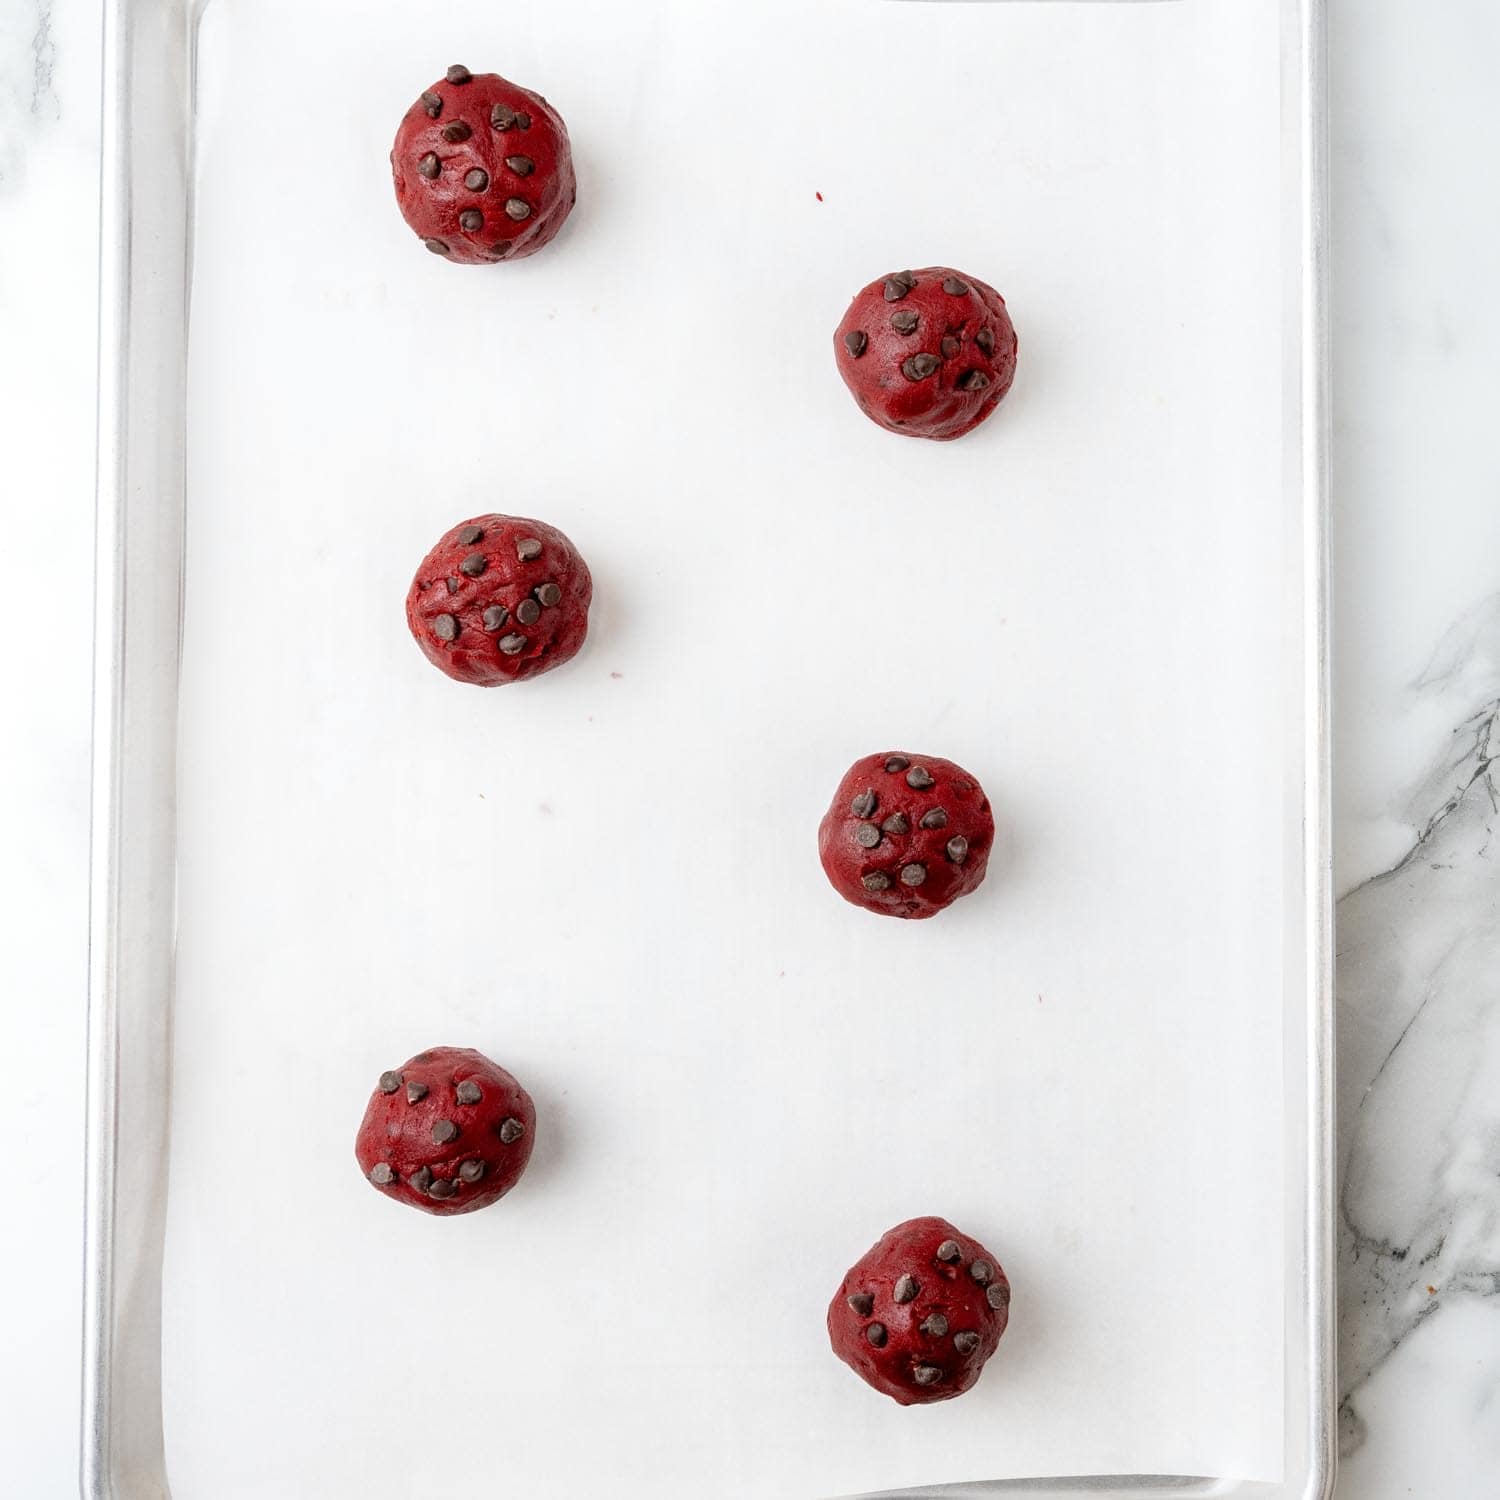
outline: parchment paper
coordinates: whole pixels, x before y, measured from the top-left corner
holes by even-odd
[[[463,1496],[777,1500],[1029,1474],[1162,1471],[1275,1478],[1281,1459],[1283,770],[1288,736],[1283,540],[1276,6],[913,4],[852,0],[544,0],[434,6],[378,0],[213,0],[201,36],[181,804],[181,927],[164,1378],[176,1500]],[[460,269],[425,253],[397,215],[385,157],[402,110],[454,60],[536,87],[564,112],[578,157],[579,208],[553,247],[512,266]],[[504,691],[463,688],[432,670],[406,634],[401,602],[417,561],[447,525],[488,509],[546,518],[582,548],[598,584],[589,646],[567,669]],[[829,1353],[823,1311],[845,1268],[893,1222],[943,1213],[998,1253],[1016,1289],[1010,1332],[972,1395],[905,1411],[869,1391]],[[830,335],[852,293],[878,274],[943,261],[994,283],[1009,299],[1022,351],[1014,393],[976,436],[943,446],[885,435],[859,414],[836,375]],[[353,1164],[353,1134],[377,1073],[438,1042],[478,1046],[525,1081],[541,1113],[534,1164],[511,1198],[473,1217],[440,1222],[381,1201]],[[851,759],[888,747],[953,757],[985,782],[1002,832],[987,884],[934,922],[881,921],[839,901],[818,868],[815,825]]]

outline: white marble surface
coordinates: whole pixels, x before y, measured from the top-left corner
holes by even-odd
[[[1491,82],[1500,58],[1500,12],[1487,0],[1424,6],[1334,0],[1331,50],[1334,132],[1336,843],[1339,890],[1339,1202],[1343,1497],[1474,1500],[1500,1492],[1500,871],[1491,846],[1500,781],[1500,594],[1500,450],[1492,434],[1500,381],[1500,195],[1492,189],[1500,150],[1500,104]]]
[[[0,1218],[0,1490],[23,1500],[50,1500],[75,1493],[80,1320],[87,825],[98,164],[99,7],[79,1],[54,8],[53,0],[0,0],[0,455],[0,552],[8,585],[10,622],[0,643],[0,877],[0,1131],[8,1133],[10,1170]]]
[[[1421,8],[1395,0],[1333,0],[1337,859],[1340,891],[1340,1199],[1344,1500],[1476,1500],[1500,1486],[1500,887],[1490,843],[1500,791],[1500,549],[1500,446],[1493,437],[1500,376],[1500,199],[1492,186],[1500,153],[1500,13],[1490,0],[1451,0]],[[81,1184],[83,1009],[99,24],[97,7],[57,0],[0,0],[0,441],[7,460],[0,523],[13,622],[0,645],[0,691],[11,708],[0,728],[0,1002],[0,1139],[17,1143],[1,1220],[0,1466],[6,1494],[46,1500],[74,1493]]]

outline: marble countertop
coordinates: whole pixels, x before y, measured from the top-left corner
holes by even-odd
[[[1417,8],[1396,0],[1331,0],[1335,339],[1335,826],[1339,913],[1340,1414],[1343,1500],[1466,1500],[1495,1493],[1500,1472],[1500,874],[1491,849],[1500,785],[1500,446],[1493,437],[1500,365],[1500,194],[1484,187],[1500,157],[1500,9],[1483,0]],[[0,1468],[28,1500],[74,1495],[78,1371],[91,563],[98,160],[99,9],[44,0],[0,0],[0,431],[12,478],[0,493],[0,520],[16,619],[46,623],[0,649],[0,693],[18,709],[0,735],[0,897],[10,917],[0,952],[0,1046],[8,1083],[0,1095],[0,1138],[22,1141],[0,1237],[0,1282],[9,1292],[0,1372]]]

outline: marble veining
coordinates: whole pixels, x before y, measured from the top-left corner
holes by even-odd
[[[10,0],[0,7],[0,193],[15,189],[23,176],[28,146],[39,123],[54,120],[60,117],[60,103],[53,81],[58,56],[53,28],[52,0]]]
[[[1347,1453],[1365,1438],[1358,1409],[1360,1389],[1418,1325],[1455,1300],[1500,1295],[1500,868],[1495,861],[1495,830],[1500,811],[1500,599],[1498,594],[1473,611],[1451,631],[1415,688],[1419,695],[1439,694],[1467,708],[1412,797],[1406,814],[1417,835],[1399,862],[1348,892],[1338,907],[1339,1044],[1341,1437]]]
[[[34,115],[40,113],[44,101],[50,100],[55,107],[56,101],[52,88],[52,76],[55,63],[55,52],[52,37],[50,8],[39,4],[38,11],[37,28],[32,40],[32,53],[34,61],[30,111]]]

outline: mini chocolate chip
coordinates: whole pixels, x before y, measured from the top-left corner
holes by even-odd
[[[969,847],[968,841],[963,835],[956,835],[946,843],[946,853],[949,860],[955,863],[963,863],[966,859]]]
[[[402,1073],[395,1071],[386,1071],[381,1074],[378,1083],[379,1090],[385,1094],[395,1093],[404,1081]]]
[[[999,1310],[1009,1305],[1010,1295],[1008,1287],[1003,1282],[994,1282],[986,1288],[986,1298],[990,1307],[995,1310]]]
[[[967,283],[956,277],[946,277],[942,284],[942,288],[945,293],[952,296],[964,296],[969,294],[970,288]]]
[[[448,83],[455,85],[463,85],[471,81],[472,75],[468,69],[462,65],[455,64],[447,68],[445,76]]]
[[[956,336],[948,335],[941,340],[940,349],[941,354],[944,359],[951,359],[959,353],[961,346],[960,340]]]
[[[528,561],[533,560],[540,556],[542,551],[542,543],[536,538],[524,538],[519,540],[516,545],[517,554],[519,561]]]
[[[455,1094],[458,1103],[470,1105],[480,1102],[482,1095],[481,1087],[474,1081],[471,1079],[460,1082],[456,1087]]]
[[[389,1163],[381,1162],[374,1167],[370,1174],[370,1180],[377,1185],[384,1186],[394,1181],[396,1173]]]
[[[857,843],[864,848],[871,849],[877,846],[881,841],[882,836],[879,828],[872,821],[859,824],[855,832],[855,838]]]
[[[936,1252],[937,1259],[942,1262],[951,1263],[958,1261],[961,1257],[961,1250],[956,1240],[949,1239],[942,1242]]]
[[[441,1119],[432,1124],[431,1133],[434,1143],[439,1145],[449,1143],[456,1139],[460,1133],[458,1125],[453,1120]]]
[[[410,1104],[416,1104],[426,1097],[430,1088],[424,1083],[412,1081],[407,1083],[406,1088],[407,1099]]]
[[[562,600],[562,590],[556,582],[548,582],[536,587],[533,591],[534,598],[544,607],[556,607]]]
[[[483,228],[484,220],[482,212],[476,209],[469,209],[462,212],[459,217],[460,227],[465,231],[471,233],[477,232]]]
[[[472,1159],[464,1162],[460,1165],[459,1175],[465,1183],[474,1183],[482,1178],[487,1168],[482,1160]]]
[[[900,878],[903,884],[914,888],[919,886],[925,882],[928,873],[926,866],[918,862],[913,862],[901,867]]]
[[[492,256],[496,259],[502,259],[508,254],[511,248],[510,242],[505,240],[496,241],[492,248]]]
[[[446,579],[446,587],[449,594],[456,594],[462,587],[461,581],[455,577],[450,577]]]
[[[919,325],[919,316],[915,311],[908,309],[902,309],[894,313],[890,319],[891,325],[899,334],[908,335],[915,333]]]
[[[995,339],[993,331],[986,327],[980,329],[975,336],[975,344],[986,357],[992,356],[995,345]]]
[[[874,892],[882,891],[888,889],[891,883],[889,875],[877,871],[863,875],[862,882],[865,889]]]
[[[888,773],[896,774],[907,769],[910,764],[909,759],[902,755],[896,754],[888,757],[885,762],[885,769]]]
[[[490,181],[488,173],[482,168],[474,168],[466,173],[464,180],[465,187],[470,191],[478,193],[484,191],[488,188]]]
[[[936,356],[925,352],[908,357],[901,366],[902,374],[910,381],[914,383],[930,377],[941,367],[941,360]]]
[[[433,624],[433,631],[437,638],[445,642],[453,642],[459,633],[459,624],[453,615],[444,613],[437,616]]]
[[[919,1293],[920,1287],[915,1277],[909,1274],[905,1274],[897,1280],[894,1290],[894,1299],[899,1304],[904,1304],[913,1301]]]
[[[515,613],[518,623],[525,625],[534,624],[540,615],[540,607],[534,599],[529,598],[524,600],[518,605]]]
[[[507,131],[517,127],[518,117],[515,111],[500,103],[496,103],[492,108],[490,120],[493,129],[500,131]]]
[[[499,1135],[502,1142],[506,1144],[513,1143],[524,1135],[525,1127],[522,1122],[513,1117],[505,1119],[500,1128]]]
[[[520,198],[512,197],[507,200],[504,206],[507,216],[514,221],[520,222],[528,218],[532,211],[529,205]]]
[[[498,644],[499,648],[503,654],[510,655],[518,654],[526,648],[527,638],[520,634],[512,633],[500,638]]]
[[[944,828],[948,822],[948,816],[945,810],[941,806],[930,809],[920,820],[920,825],[923,829],[934,830]]]
[[[417,170],[422,177],[433,180],[439,176],[441,168],[439,158],[433,153],[427,153],[418,162]]]
[[[476,550],[467,554],[459,564],[459,570],[470,578],[475,578],[483,574],[487,568],[487,560],[484,553]]]
[[[504,626],[508,618],[508,611],[503,605],[490,605],[483,612],[483,628],[487,631],[496,631]]]
[[[433,1175],[430,1168],[422,1166],[408,1178],[409,1185],[420,1192],[426,1193],[433,1182]]]
[[[472,134],[471,126],[460,120],[454,120],[442,127],[441,133],[444,139],[450,143],[457,144],[469,139]]]
[[[884,299],[888,302],[899,301],[908,295],[915,285],[915,280],[910,272],[892,274],[885,279],[883,289]]]
[[[873,1310],[874,1302],[873,1295],[866,1293],[855,1293],[846,1298],[849,1306],[859,1317],[868,1317]]]
[[[424,91],[421,96],[421,102],[426,113],[430,118],[435,119],[439,117],[442,111],[443,103],[442,97],[431,91]]]
[[[976,1259],[971,1265],[969,1269],[971,1277],[979,1286],[986,1286],[993,1278],[993,1270],[989,1262],[982,1259]]]
[[[878,1349],[886,1346],[888,1336],[886,1327],[879,1322],[868,1324],[865,1330],[865,1336],[870,1345]]]
[[[933,1312],[919,1326],[921,1332],[929,1336],[939,1338],[945,1337],[949,1330],[949,1323],[947,1318],[939,1312]]]
[[[527,130],[531,127],[532,121],[531,117],[528,112],[522,110],[516,112],[516,122],[520,129]]]
[[[924,767],[918,766],[909,770],[905,778],[909,787],[918,790],[926,790],[934,785],[934,779]]]
[[[513,155],[505,158],[505,165],[514,174],[523,177],[531,175],[535,169],[535,164],[532,159],[524,155]]]
[[[980,391],[986,388],[990,382],[989,377],[978,369],[969,369],[959,375],[955,383],[957,389],[968,391]]]
[[[964,1356],[973,1352],[979,1347],[980,1337],[977,1332],[969,1331],[964,1331],[955,1335],[953,1340],[956,1351]]]
[[[942,1371],[939,1367],[924,1364],[916,1366],[913,1371],[913,1378],[919,1386],[929,1386],[938,1382],[942,1377]]]
[[[429,238],[424,241],[425,246],[431,253],[445,255],[450,250],[447,242],[439,238]]]
[[[483,529],[476,525],[467,525],[458,532],[457,541],[462,545],[471,546],[481,541],[484,535]]]
[[[844,337],[844,345],[850,356],[857,359],[862,356],[867,347],[868,337],[866,332],[856,330],[848,332]]]
[[[888,834],[904,835],[909,832],[909,822],[905,814],[897,812],[885,819],[881,825],[882,831]]]
[[[868,789],[855,796],[851,804],[851,811],[855,817],[868,818],[876,811],[878,799],[873,789]]]
[[[457,1189],[456,1184],[452,1178],[437,1178],[432,1181],[428,1190],[429,1195],[434,1199],[445,1200],[452,1197]]]

